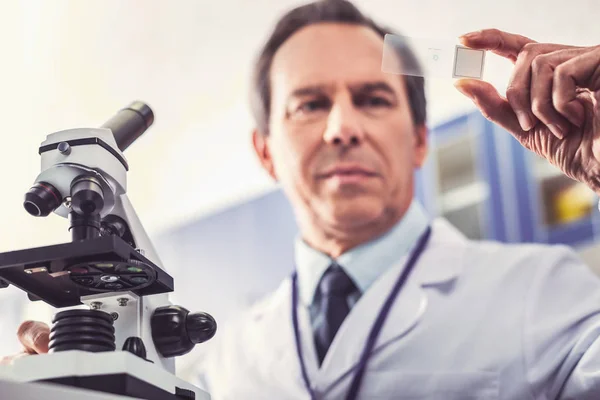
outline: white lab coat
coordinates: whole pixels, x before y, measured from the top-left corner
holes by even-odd
[[[496,399],[600,399],[600,280],[567,246],[515,245],[469,241],[443,219],[435,219],[429,244],[397,299],[382,330],[368,365],[359,397],[365,399],[491,400]],[[238,399],[308,399],[297,356],[291,319],[291,286],[288,278],[277,290],[255,306],[233,325],[218,333],[214,347],[202,366],[203,381],[215,400]],[[320,399],[343,399],[370,329],[383,302],[404,265],[406,255],[375,282],[354,307],[340,328],[321,367],[317,364],[308,311],[300,304],[299,319],[304,357],[311,383]]]

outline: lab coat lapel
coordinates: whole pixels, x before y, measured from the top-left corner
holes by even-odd
[[[269,349],[256,359],[256,368],[264,371],[264,375],[274,379],[287,381],[287,377],[293,380],[293,385],[301,394],[306,391],[299,360],[297,354],[291,313],[292,301],[291,279],[287,278],[280,286],[273,296],[254,308],[252,322],[258,325],[252,330],[257,332],[259,337],[254,338],[248,345],[255,347],[260,343],[261,348]],[[298,315],[299,329],[301,333],[301,344],[306,370],[311,383],[316,383],[318,379],[319,369],[313,340],[309,314],[307,307],[298,307]]]
[[[383,326],[374,348],[373,355],[391,342],[400,339],[411,332],[424,316],[427,308],[427,294],[424,287],[449,281],[459,275],[463,266],[462,260],[466,239],[445,220],[437,219],[433,223],[430,241],[418,261],[411,275],[397,297]],[[405,266],[409,255],[405,255],[373,284],[354,307],[340,328],[323,362],[320,380],[332,385],[355,370],[371,329],[386,299]]]

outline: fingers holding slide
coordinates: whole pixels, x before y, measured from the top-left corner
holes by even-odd
[[[507,88],[506,95],[508,101],[515,112],[521,127],[525,131],[529,131],[537,124],[538,120],[532,111],[531,96],[532,61],[537,54],[531,44],[527,44],[521,50],[518,56]]]
[[[577,56],[582,51],[577,49],[564,49],[540,55],[535,58],[532,64],[532,86],[531,99],[533,111],[537,118],[544,123],[556,137],[563,138],[568,134],[572,124],[581,127],[581,119],[584,115],[578,115],[576,110],[573,112],[566,112],[563,104],[557,103],[554,95],[556,70],[559,65]],[[569,111],[571,106],[566,106]]]
[[[558,111],[576,125],[581,127],[585,121],[585,110],[584,106],[577,98],[578,92],[578,88],[584,88],[594,93],[597,101],[600,90],[600,47],[595,47],[583,52],[579,52],[576,56],[568,57],[562,54],[556,54],[551,61],[557,63],[553,78],[553,84],[552,101]],[[562,56],[566,59],[561,64]]]
[[[537,42],[524,36],[510,33],[495,29],[485,29],[479,31],[466,34],[460,37],[461,44],[474,49],[487,50],[509,59],[515,63],[519,54],[525,45]]]
[[[455,87],[462,93],[471,99],[485,118],[499,125],[508,131],[523,144],[527,146],[528,133],[522,129],[516,114],[507,100],[501,97],[493,86],[486,82],[473,79],[461,79],[455,82]]]

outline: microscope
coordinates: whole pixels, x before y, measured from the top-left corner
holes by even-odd
[[[128,164],[123,152],[153,124],[154,114],[149,105],[136,101],[117,113],[99,128],[70,129],[49,134],[39,149],[41,160],[41,172],[25,196],[23,206],[31,216],[44,217],[55,214],[66,219],[72,240],[67,243],[0,253],[0,287],[12,285],[26,292],[30,301],[43,301],[60,310],[53,316],[48,353],[18,359],[11,365],[0,370],[0,378],[25,383],[47,383],[148,400],[202,400],[211,398],[208,394],[175,376],[175,357],[190,352],[195,345],[211,339],[217,331],[214,317],[202,312],[192,313],[183,307],[170,304],[168,293],[174,290],[174,279],[164,270],[153,246],[126,194]]]

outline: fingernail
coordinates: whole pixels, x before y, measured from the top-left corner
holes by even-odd
[[[518,112],[517,113],[517,117],[521,126],[521,128],[525,131],[529,131],[533,126],[533,122],[531,118],[528,113],[520,111]]]
[[[456,89],[460,92],[465,95],[467,95],[464,90],[460,85],[454,85]]]
[[[563,131],[562,130],[559,126],[554,124],[552,124],[548,125],[548,127],[555,136],[561,139],[564,137]]]
[[[481,34],[481,32],[483,31],[480,30],[476,31],[464,34],[460,36],[459,35],[459,39],[471,39]]]

